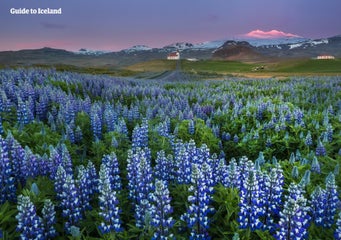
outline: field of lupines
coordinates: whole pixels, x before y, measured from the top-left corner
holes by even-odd
[[[0,238],[7,239],[141,239],[341,239],[340,169],[341,147],[341,77],[320,77],[252,80],[248,79],[227,79],[223,81],[192,81],[179,79],[172,81],[142,80],[57,72],[53,70],[30,69],[0,70]]]

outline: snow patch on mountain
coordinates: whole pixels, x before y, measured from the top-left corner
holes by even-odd
[[[311,45],[327,44],[329,43],[328,39],[321,39],[319,40],[315,40],[311,41]]]
[[[86,48],[82,48],[77,51],[73,53],[83,55],[89,55],[96,56],[105,54],[109,52],[109,51],[94,50],[84,49]]]
[[[300,47],[305,43],[296,43],[298,44],[293,44],[289,45],[289,49],[292,49]]]
[[[322,44],[327,44],[329,43],[328,39],[321,39],[317,40],[311,40],[307,41],[294,44],[290,44],[289,47],[289,49],[292,49],[301,47],[305,48],[307,47],[311,47]]]
[[[127,49],[122,50],[123,52],[130,53],[138,51],[148,51],[153,49],[145,45],[136,45],[132,47]]]
[[[266,39],[241,39],[239,40],[247,41],[253,46],[257,47],[268,46],[277,47],[278,45],[289,44],[295,44],[301,42],[306,41],[309,39],[298,37],[296,38],[284,38]]]
[[[216,49],[222,46],[226,41],[227,40],[216,40],[214,41],[208,41],[196,44],[193,45],[193,49]]]
[[[184,42],[177,42],[179,43],[174,43],[166,46],[163,48],[170,49],[168,48],[172,49],[181,50],[189,49],[193,47],[193,44],[192,43]]]

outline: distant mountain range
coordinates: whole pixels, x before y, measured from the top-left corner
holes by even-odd
[[[0,52],[0,65],[11,66],[33,65],[36,64],[53,65],[62,64],[78,66],[100,66],[121,67],[126,66],[140,62],[157,59],[165,59],[170,52],[181,51],[181,58],[213,59],[260,62],[296,58],[312,58],[321,55],[332,55],[337,58],[341,58],[341,35],[332,37],[320,39],[292,38],[268,39],[244,39],[222,40],[210,41],[197,44],[187,43],[186,42],[170,44],[161,48],[153,48],[143,45],[134,46],[130,48],[115,52],[81,49],[76,52],[72,52],[60,49],[45,48],[32,50],[6,51]]]

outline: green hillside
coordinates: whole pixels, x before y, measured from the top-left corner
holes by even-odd
[[[223,61],[209,60],[205,60],[194,62],[183,60],[181,63],[182,70],[187,71],[198,72],[198,73],[202,72],[219,73],[243,72],[248,72],[252,71],[253,68],[259,65],[251,64],[244,63],[236,61]]]
[[[277,72],[292,73],[341,73],[341,59],[329,60],[322,60],[311,59],[307,60],[297,60],[289,61],[282,63],[278,64],[275,68],[270,70],[271,71]]]

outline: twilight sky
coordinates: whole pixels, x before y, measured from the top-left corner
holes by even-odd
[[[49,47],[76,50],[83,48],[102,50],[119,50],[141,44],[153,47],[161,47],[176,42],[188,42],[197,43],[207,41],[240,37],[252,31],[251,36],[264,37],[291,34],[311,38],[328,37],[341,34],[341,0],[183,0],[28,0],[0,0],[0,51]],[[62,15],[10,15],[10,8],[62,8]],[[266,31],[277,30],[266,34],[261,31]]]

